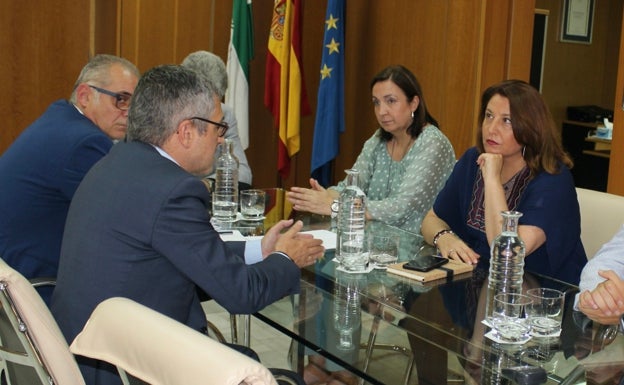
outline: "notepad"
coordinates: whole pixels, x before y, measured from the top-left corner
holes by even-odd
[[[474,269],[474,265],[464,263],[453,260],[449,260],[449,262],[442,266],[431,270],[427,272],[424,272],[406,269],[402,266],[407,262],[402,262],[394,264],[388,266],[387,271],[389,273],[395,274],[422,282],[427,282],[440,279],[445,279],[450,280],[459,275],[470,272]]]

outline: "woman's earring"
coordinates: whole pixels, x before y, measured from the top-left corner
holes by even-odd
[[[525,155],[526,146],[523,146],[522,152],[522,156],[524,159]]]
[[[411,118],[414,119],[414,111],[412,111],[411,114]]]

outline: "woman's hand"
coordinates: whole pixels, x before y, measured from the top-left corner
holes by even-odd
[[[477,163],[479,166],[485,182],[490,181],[502,184],[501,177],[501,173],[503,165],[503,158],[501,154],[483,153],[478,156]]]
[[[480,257],[480,256],[456,235],[453,233],[448,233],[439,237],[437,244],[438,249],[441,255],[449,259],[455,260],[466,263],[476,265]]]
[[[456,235],[451,232],[439,235],[436,240],[436,246],[443,257],[471,264],[476,264],[480,256],[465,243]],[[438,217],[432,208],[425,216],[422,223],[421,231],[426,241],[433,246],[434,237],[442,230],[451,228],[447,223]]]
[[[326,215],[331,215],[331,204],[333,199],[337,199],[338,195],[336,191],[324,189],[315,179],[311,178],[310,181],[311,188],[293,187],[286,194],[287,199],[293,204],[293,210],[309,212],[317,214]]]

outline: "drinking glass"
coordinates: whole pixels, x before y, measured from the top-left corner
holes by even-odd
[[[526,295],[513,293],[501,293],[494,296],[494,306],[491,321],[494,334],[502,343],[515,343],[524,341],[530,339],[530,330],[531,326],[525,310],[531,305],[532,301],[530,297]]]
[[[244,190],[240,192],[240,203],[241,213],[244,219],[259,219],[264,216],[265,208],[265,203],[266,195],[265,191],[261,190],[253,189],[248,190]]]
[[[398,259],[398,255],[400,238],[399,235],[393,234],[385,234],[368,234],[368,245],[369,259],[378,267],[384,268],[391,264],[396,263]]]
[[[527,290],[526,294],[530,297],[532,301],[531,305],[527,307],[527,311],[532,330],[532,334],[536,336],[552,336],[560,333],[564,306],[564,293],[558,290],[547,288],[536,288]]]

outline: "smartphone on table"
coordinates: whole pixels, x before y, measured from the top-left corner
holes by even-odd
[[[424,256],[420,256],[415,259],[411,260],[403,265],[404,268],[410,270],[414,270],[423,272],[427,272],[431,270],[439,267],[449,262],[447,258],[434,255],[426,255]]]

